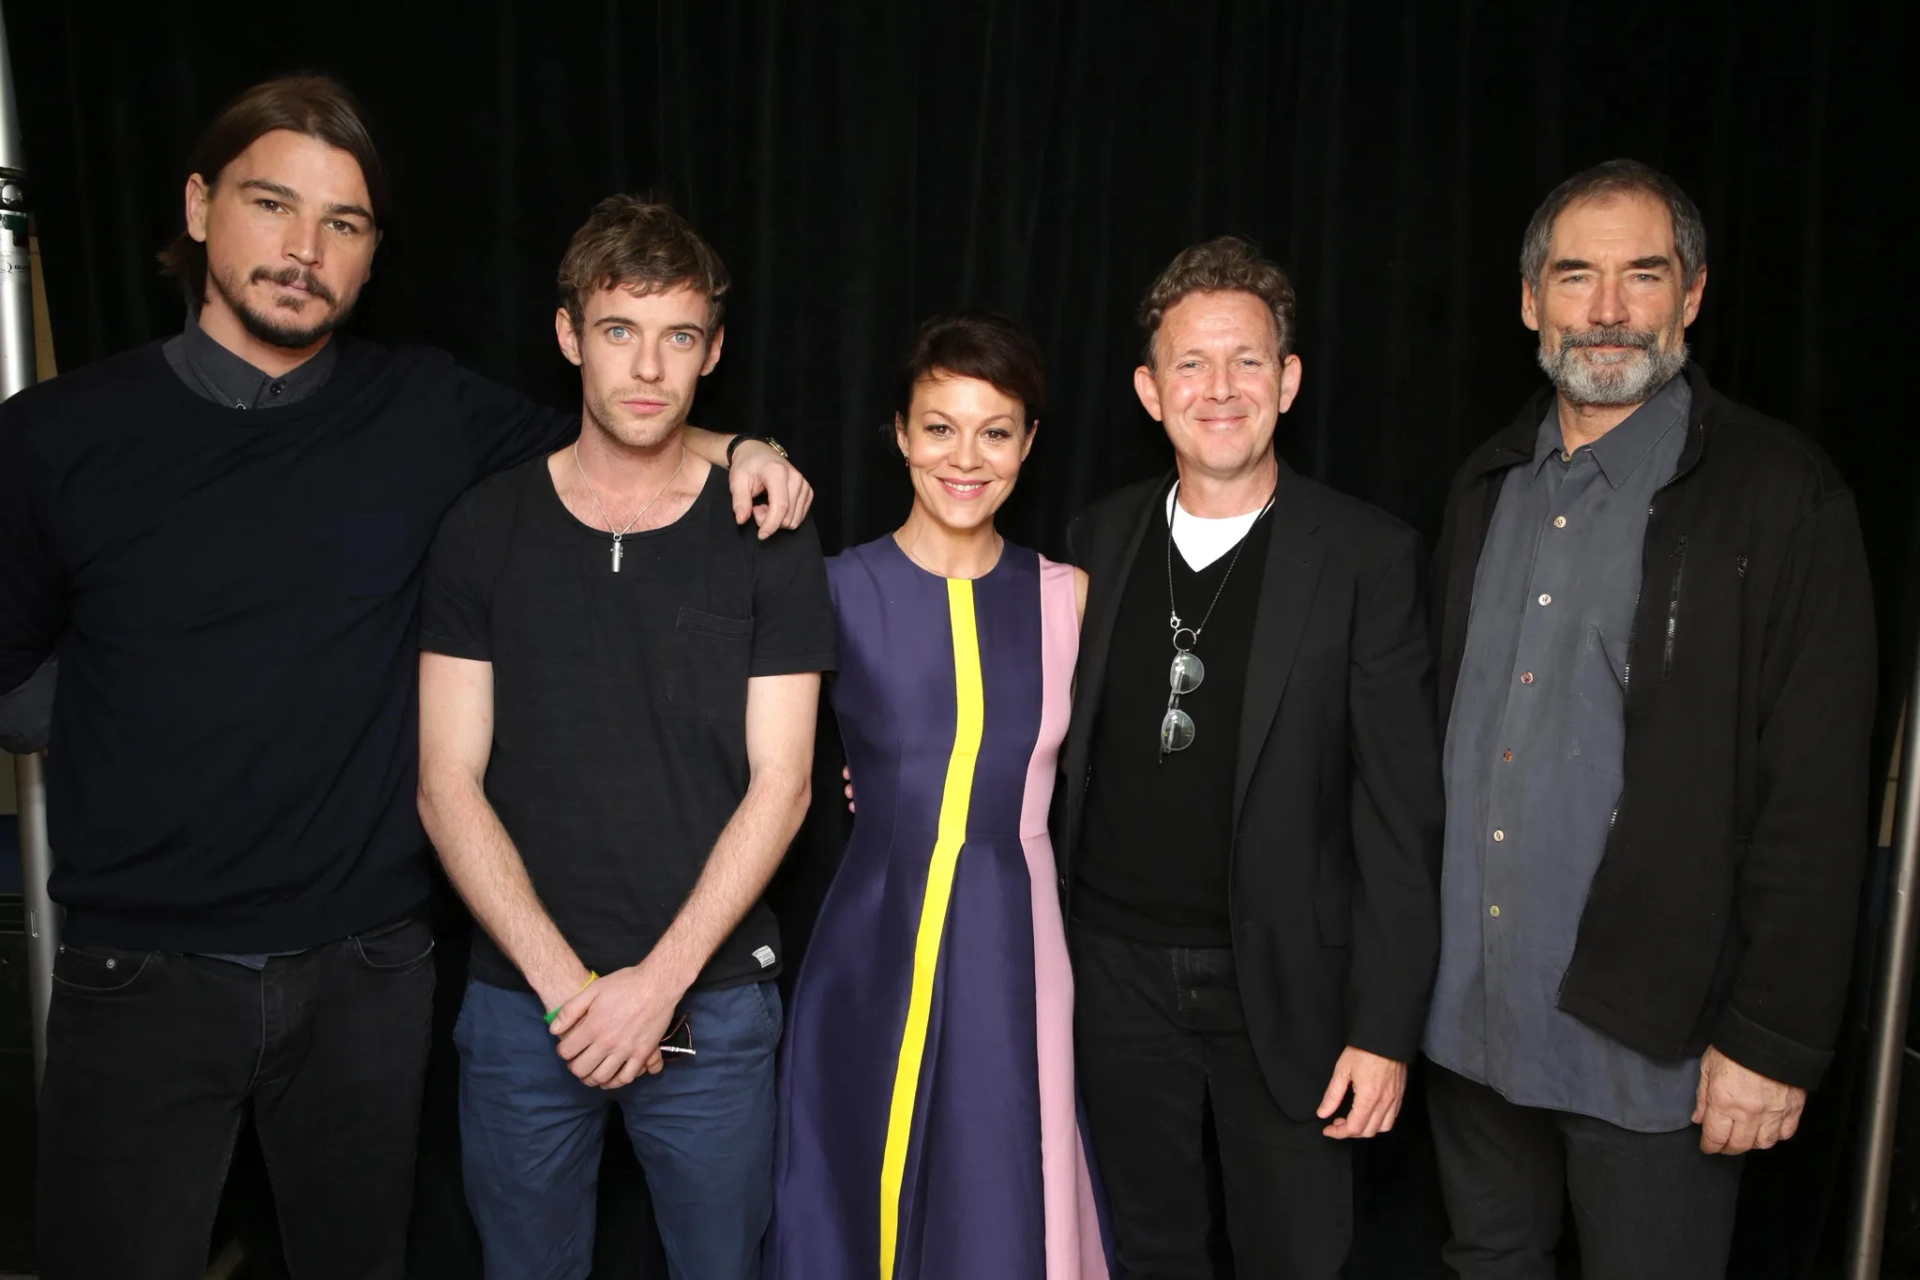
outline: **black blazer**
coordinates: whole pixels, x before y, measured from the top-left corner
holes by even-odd
[[[1381,512],[1282,467],[1247,679],[1235,785],[1229,916],[1243,1002],[1254,1049],[1279,1106],[1296,1121],[1311,1118],[1345,1045],[1410,1062],[1421,1040],[1438,950],[1438,874],[1443,808],[1430,647],[1422,595],[1424,566],[1417,535]],[[1076,697],[1063,755],[1063,788],[1052,810],[1063,900],[1068,896],[1083,823],[1091,750],[1117,612],[1136,554],[1158,549],[1170,476],[1122,489],[1081,514],[1068,531],[1069,555],[1091,578],[1080,644]]]

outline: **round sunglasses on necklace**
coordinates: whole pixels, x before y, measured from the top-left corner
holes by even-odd
[[[1169,674],[1170,694],[1160,730],[1161,756],[1187,748],[1194,741],[1195,727],[1190,715],[1179,707],[1179,697],[1194,692],[1202,683],[1205,673],[1204,664],[1196,654],[1186,650],[1178,650],[1172,661]]]

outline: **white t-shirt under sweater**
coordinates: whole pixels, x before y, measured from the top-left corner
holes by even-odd
[[[1244,514],[1222,518],[1205,518],[1193,515],[1182,507],[1176,520],[1174,510],[1178,489],[1177,483],[1169,493],[1166,502],[1166,515],[1171,525],[1173,541],[1191,570],[1199,572],[1234,549],[1264,512],[1268,504]]]

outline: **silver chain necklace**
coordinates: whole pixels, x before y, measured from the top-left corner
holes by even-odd
[[[1253,528],[1273,505],[1277,494],[1271,495],[1237,545],[1204,615],[1196,626],[1186,627],[1178,611],[1171,564],[1178,505],[1178,484],[1177,480],[1169,501],[1166,547],[1166,568],[1170,610],[1169,619],[1175,652],[1169,673],[1169,698],[1160,729],[1160,760],[1163,764],[1169,753],[1186,749],[1194,740],[1195,728],[1191,715],[1180,706],[1180,698],[1197,691],[1204,679],[1205,665],[1193,649],[1198,643],[1252,533]],[[1191,638],[1184,645],[1179,638],[1184,633]]]
[[[611,520],[583,466],[579,452],[579,441],[576,440],[573,450],[578,473],[588,489],[597,513],[612,534],[611,569],[615,574],[620,571],[623,554],[622,539],[645,515],[677,478],[684,466],[687,451],[683,443],[676,469],[651,499],[619,530],[613,530]]]
[[[1171,497],[1172,508],[1169,514],[1166,547],[1166,569],[1170,608],[1169,625],[1172,629],[1174,646],[1178,655],[1188,655],[1188,651],[1199,642],[1200,637],[1246,544],[1247,536],[1243,535],[1207,609],[1197,627],[1185,627],[1177,610],[1171,565],[1171,557],[1174,544],[1174,525],[1179,508],[1178,497],[1179,483],[1177,480]],[[1274,503],[1275,496],[1271,496],[1252,522],[1256,525]],[[1184,647],[1177,638],[1183,632],[1190,635],[1191,639]],[[1197,664],[1197,657],[1190,659]]]

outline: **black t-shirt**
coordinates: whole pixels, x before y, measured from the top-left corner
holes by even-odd
[[[1256,521],[1239,547],[1195,573],[1174,547],[1171,560],[1173,585],[1182,619],[1197,626],[1218,589],[1221,593],[1193,651],[1206,666],[1203,683],[1179,702],[1196,726],[1191,746],[1160,758],[1158,731],[1168,700],[1172,649],[1164,524],[1142,543],[1125,588],[1115,625],[1091,753],[1091,775],[1082,847],[1076,860],[1073,912],[1078,919],[1137,941],[1176,946],[1230,946],[1228,906],[1233,794],[1246,675],[1271,529],[1270,512]]]
[[[557,447],[578,432],[579,414],[545,410],[424,348],[391,349],[336,335],[337,364],[322,386],[296,404],[259,413],[209,402],[182,383],[157,342],[31,387],[0,405],[0,691],[15,688],[56,652],[60,661],[48,771],[54,898],[66,906],[68,939],[132,948],[237,954],[301,949],[366,930],[422,904],[429,892],[427,848],[416,810],[415,628],[423,560],[442,516],[482,476]]]
[[[724,471],[714,468],[688,513],[662,529],[625,535],[619,573],[611,571],[611,536],[577,521],[557,495],[544,457],[477,485],[451,511],[429,557],[420,633],[422,649],[493,664],[494,738],[485,784],[489,800],[518,849],[538,896],[584,964],[604,974],[641,961],[671,924],[749,786],[745,714],[748,678],[834,669],[835,622],[817,533],[811,524],[761,542],[754,526],[734,524]],[[710,987],[775,975],[781,962],[777,924],[761,902],[714,955],[695,986]],[[475,935],[472,976],[490,984],[525,990],[524,978],[488,937]]]

